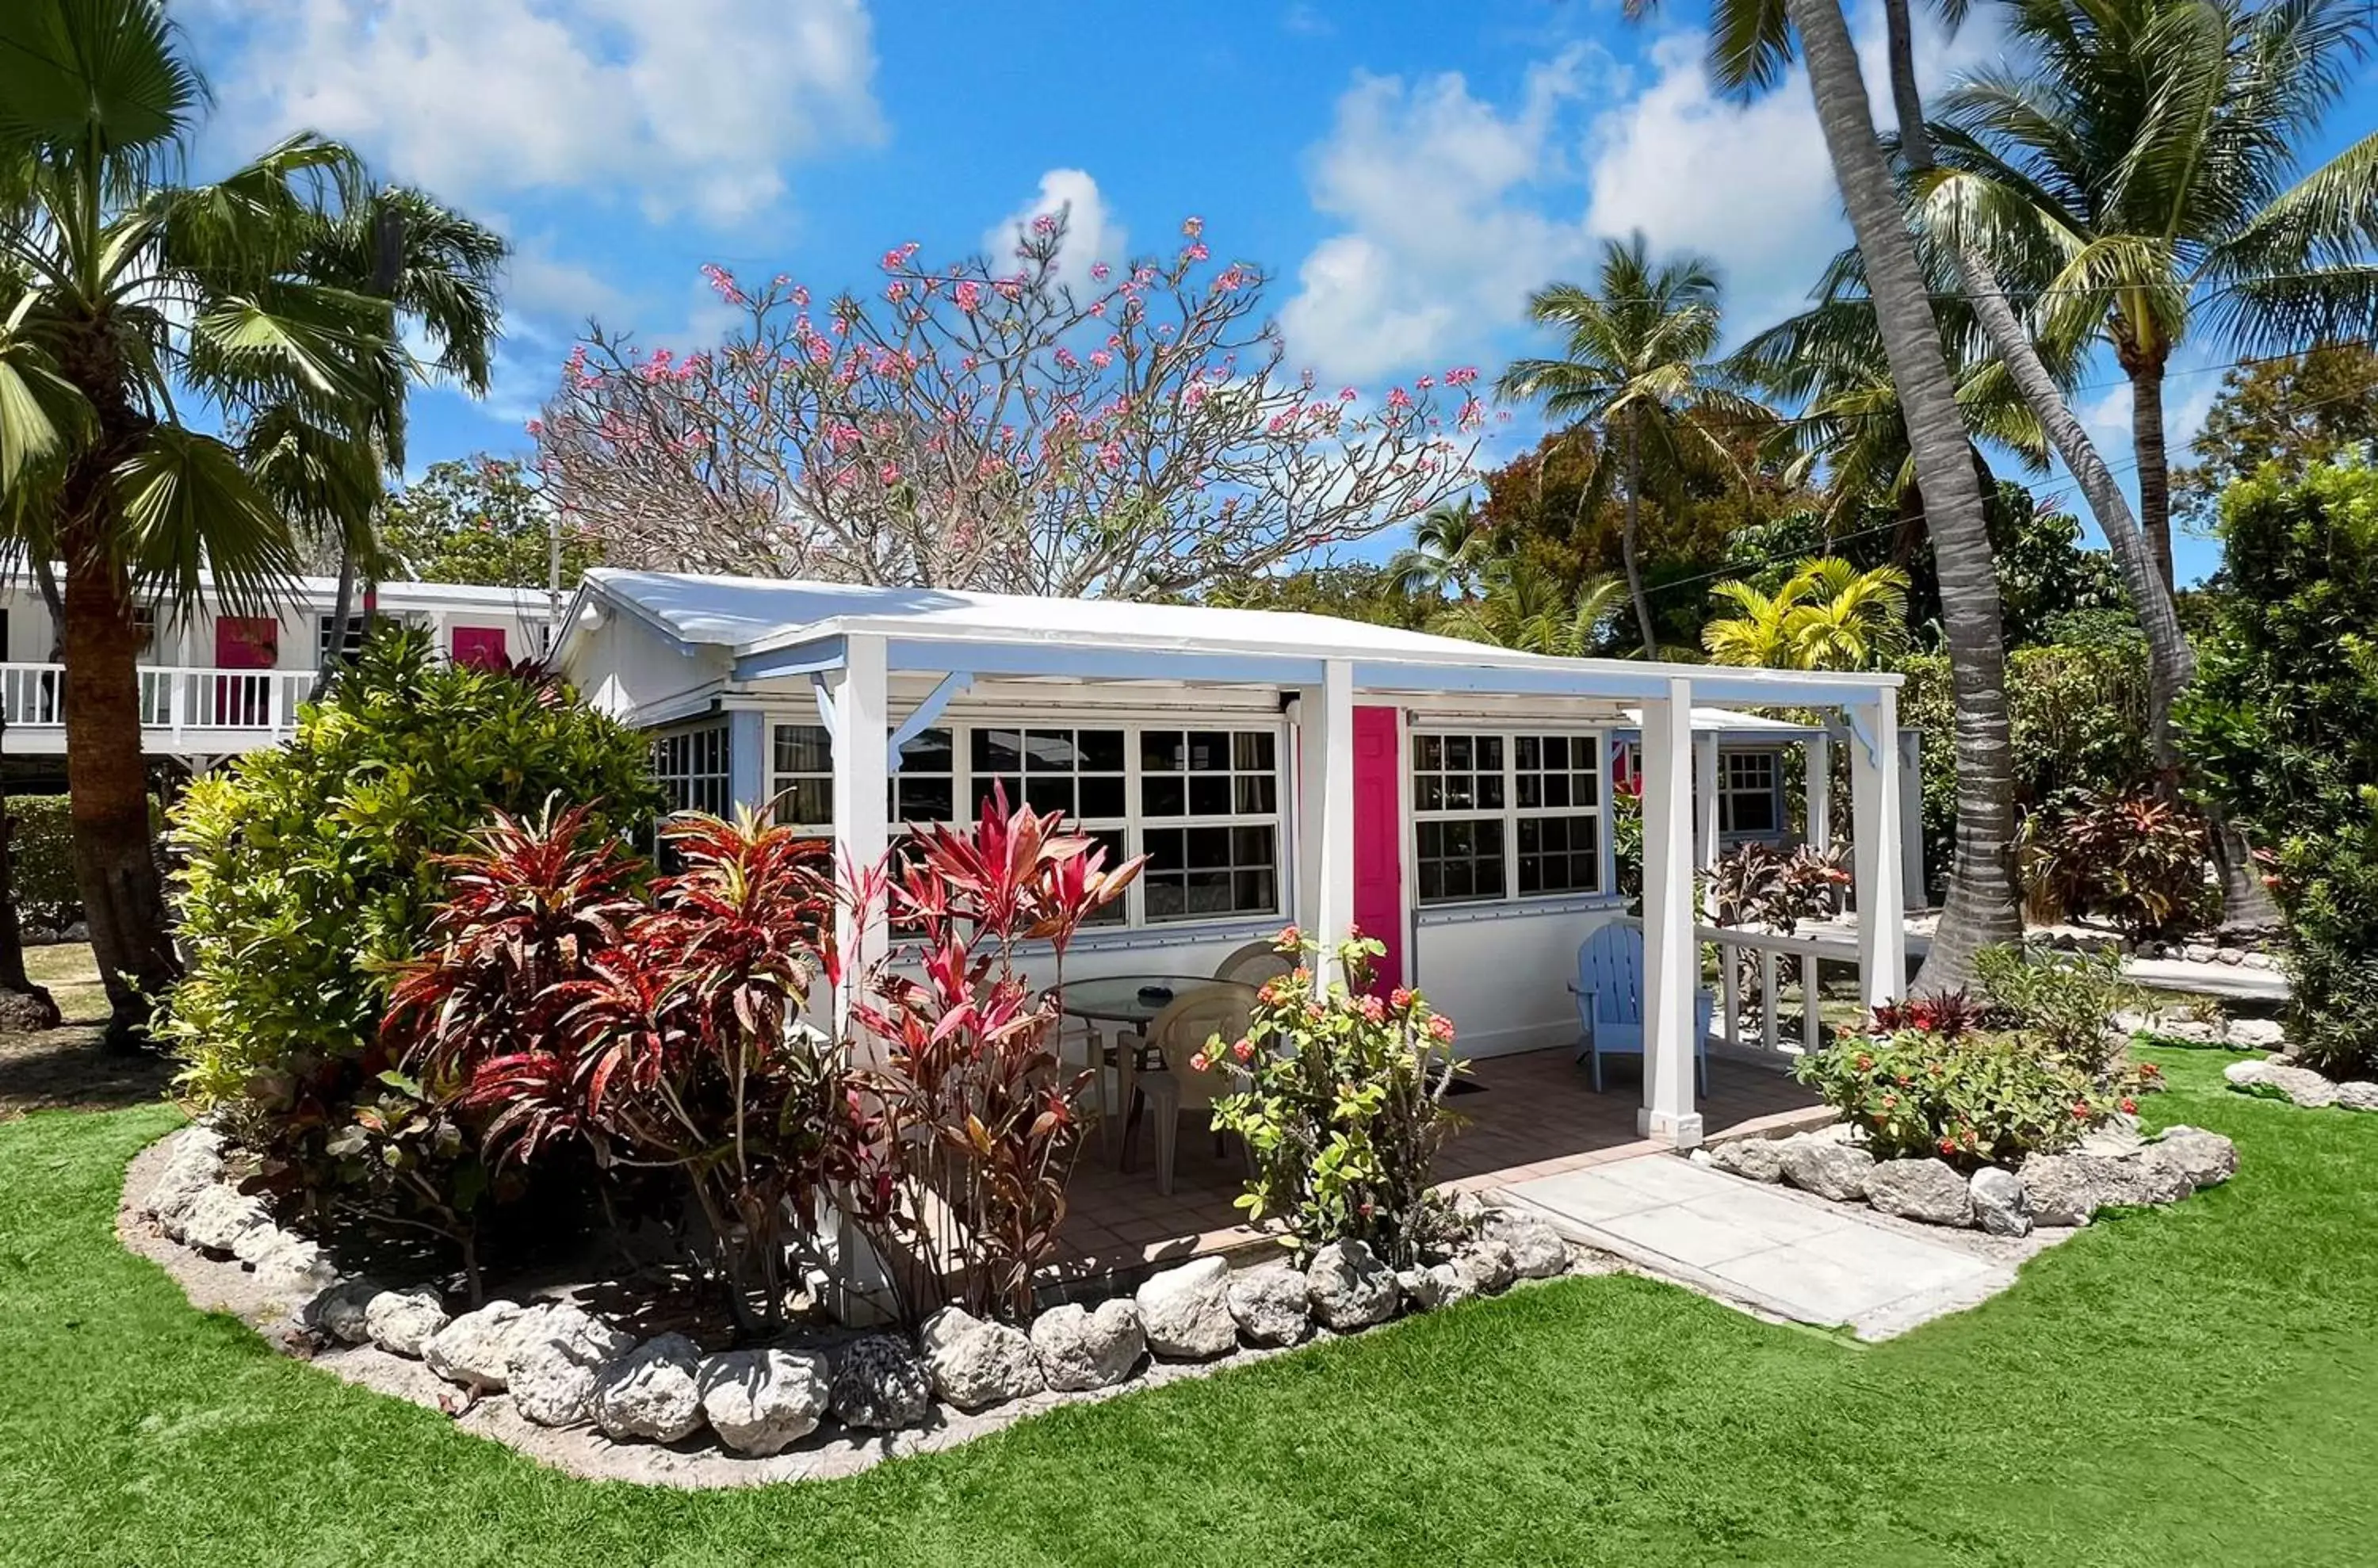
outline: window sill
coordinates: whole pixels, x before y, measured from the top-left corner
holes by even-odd
[[[1503,899],[1426,906],[1418,910],[1416,923],[1421,928],[1591,912],[1624,908],[1626,900],[1621,895],[1595,893],[1516,899]]]
[[[1283,915],[1195,921],[1183,920],[1131,927],[1100,927],[1086,929],[1076,935],[1067,948],[1069,956],[1089,953],[1124,952],[1217,943],[1238,943],[1276,935],[1288,921]],[[1051,953],[1052,947],[1046,940],[1019,944],[1019,952],[1036,955]]]

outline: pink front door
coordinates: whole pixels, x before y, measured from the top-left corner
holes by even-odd
[[[457,625],[451,631],[451,659],[456,665],[479,669],[502,669],[508,662],[505,632],[501,627],[494,628]]]
[[[1402,903],[1401,852],[1404,837],[1400,810],[1401,750],[1399,715],[1393,706],[1358,706],[1354,711],[1353,917],[1363,932],[1384,941],[1387,950],[1376,965],[1375,982],[1382,990],[1402,985],[1406,981],[1405,924]]]
[[[216,669],[241,671],[272,670],[277,664],[279,621],[271,617],[221,616],[214,628]],[[266,678],[234,675],[215,678],[215,724],[233,727],[262,727],[270,724],[270,681]]]

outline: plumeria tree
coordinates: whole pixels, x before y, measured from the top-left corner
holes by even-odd
[[[705,275],[739,319],[719,345],[681,356],[594,326],[574,349],[553,400],[533,429],[551,496],[617,564],[1057,595],[1185,593],[1418,516],[1467,487],[1483,406],[1459,367],[1369,398],[1291,368],[1281,334],[1262,310],[1267,273],[1245,261],[1217,261],[1192,217],[1171,258],[1081,264],[1060,212],[1022,226],[1013,256],[926,266],[912,243],[885,253],[877,292],[815,304],[807,287],[784,275],[755,287],[714,266]]]

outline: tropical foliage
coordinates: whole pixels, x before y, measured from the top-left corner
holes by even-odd
[[[436,1230],[467,1244],[493,1174],[379,1030],[397,967],[420,953],[447,880],[441,856],[461,851],[493,811],[534,819],[553,797],[582,805],[589,837],[613,838],[648,824],[657,806],[643,737],[547,684],[437,659],[424,633],[377,634],[326,700],[302,710],[294,739],[191,784],[169,816],[187,971],[169,995],[160,1030],[181,1064],[180,1089],[198,1108],[217,1109],[268,1162],[265,1180],[325,1220],[351,1218]]]
[[[1907,573],[1892,566],[1858,569],[1837,556],[1808,561],[1772,595],[1739,580],[1720,582],[1711,596],[1737,610],[1736,616],[1711,621],[1703,630],[1703,641],[1714,663],[1799,669],[1853,669],[1868,668],[1907,645]]]
[[[2180,713],[2183,732],[2212,796],[2272,850],[2273,889],[2288,919],[2291,977],[2290,1035],[2313,1065],[2343,1076],[2365,1076],[2378,1065],[2378,470],[2343,467],[2314,470],[2298,484],[2274,471],[2232,488],[2223,503],[2222,536],[2232,592],[2217,601],[2199,687]]]
[[[376,191],[350,149],[306,135],[290,138],[207,185],[174,182],[198,131],[208,91],[157,0],[19,0],[0,18],[0,528],[47,584],[52,561],[65,567],[51,609],[61,618],[66,672],[66,724],[82,899],[121,1039],[131,1036],[176,967],[148,826],[138,701],[135,601],[182,610],[199,601],[239,614],[268,605],[297,566],[297,532],[359,528],[385,464],[401,461],[404,386],[417,370],[399,324],[416,324],[437,349],[440,370],[483,384],[494,312],[485,284],[502,246],[414,192]]]
[[[542,588],[548,585],[556,521],[539,493],[535,478],[519,460],[482,458],[432,463],[419,478],[387,495],[379,510],[374,539],[390,576],[412,580]],[[598,544],[582,529],[570,523],[559,527],[559,582],[568,592],[587,567],[602,563]]]
[[[1579,504],[1589,508],[1615,491],[1626,507],[1622,557],[1640,642],[1647,656],[1657,652],[1658,639],[1640,562],[1640,507],[1649,488],[1677,511],[1695,476],[1739,464],[1732,443],[1767,423],[1765,408],[1730,387],[1712,360],[1722,330],[1718,283],[1707,262],[1687,256],[1655,265],[1642,235],[1606,243],[1594,288],[1558,283],[1540,290],[1528,301],[1531,319],[1565,335],[1561,356],[1516,359],[1496,383],[1505,397],[1536,403],[1562,425],[1589,427],[1597,433],[1596,456]]]

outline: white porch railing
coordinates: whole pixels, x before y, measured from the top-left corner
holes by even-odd
[[[314,670],[260,670],[192,667],[143,667],[138,672],[138,706],[143,728],[152,740],[185,741],[200,745],[228,742],[261,743],[285,737],[294,730],[296,710],[311,693],[316,678]],[[52,663],[0,663],[0,710],[12,732],[64,729],[66,685],[63,665]]]
[[[1759,976],[1755,1041],[1765,1051],[1795,1055],[1821,1048],[1820,965],[1829,961],[1860,968],[1859,945],[1855,932],[1806,932],[1785,935],[1757,928],[1695,925],[1696,943],[1718,948],[1720,983],[1716,1024],[1725,1044],[1740,1048],[1745,1043],[1743,978],[1746,966],[1755,963]],[[1797,983],[1803,1019],[1797,1040],[1784,1040],[1781,1006],[1786,985]],[[1617,920],[1640,929],[1640,917],[1621,914]]]

